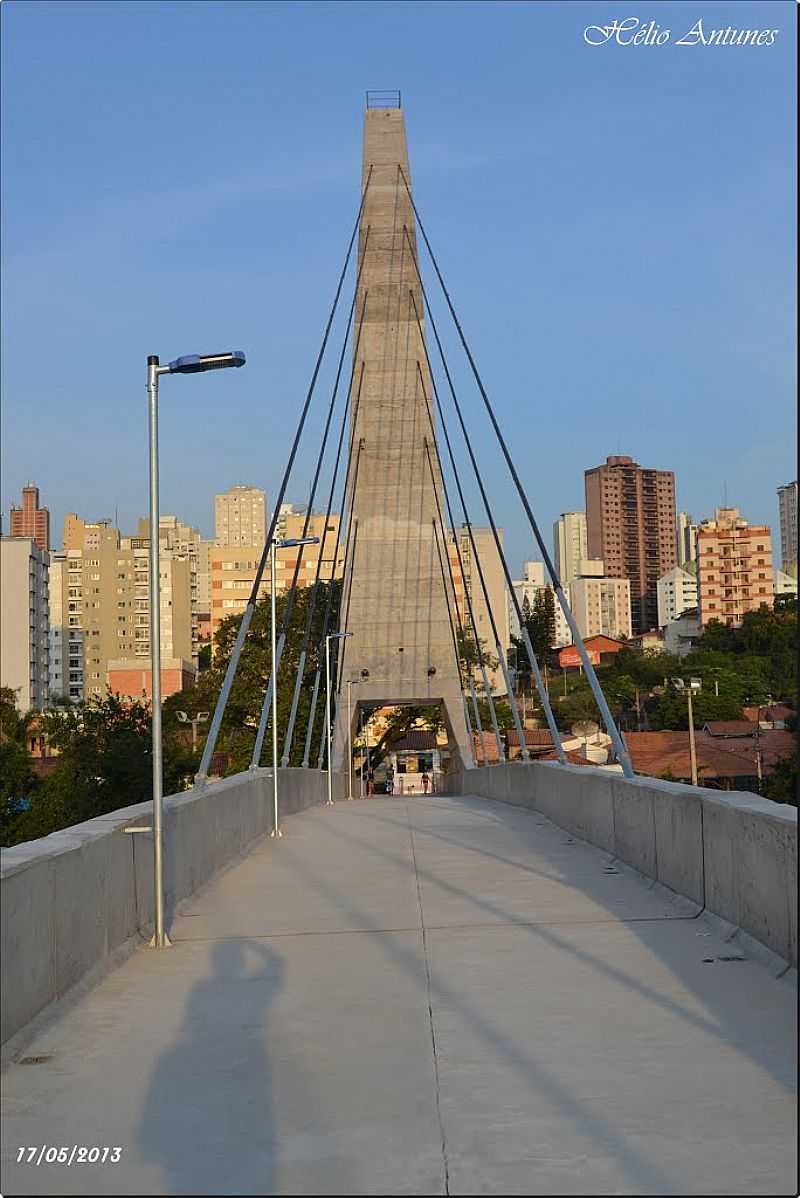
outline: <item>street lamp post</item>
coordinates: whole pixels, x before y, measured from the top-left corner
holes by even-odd
[[[292,538],[277,542],[273,539],[270,549],[271,590],[271,662],[272,684],[272,750],[273,766],[272,770],[273,796],[273,827],[270,834],[272,838],[282,838],[282,833],[279,824],[278,771],[277,697],[278,693],[276,627],[276,549],[285,549],[320,543],[318,537],[306,537],[304,538]]]
[[[325,642],[326,676],[326,718],[327,740],[327,782],[328,794],[327,805],[333,805],[332,790],[332,773],[331,698],[330,657],[330,641],[334,639],[341,639],[354,635],[350,632],[345,631],[327,635]]]
[[[692,785],[698,786],[698,777],[692,696],[693,692],[699,692],[702,687],[702,679],[694,677],[690,678],[688,687],[682,678],[675,677],[671,680],[678,691],[685,691],[687,698],[691,777]]]
[[[226,368],[243,366],[246,360],[243,351],[235,351],[220,354],[184,356],[162,366],[158,354],[147,357],[147,385],[149,428],[150,499],[149,512],[149,567],[150,639],[151,647],[152,750],[154,871],[154,934],[150,944],[154,947],[167,947],[170,942],[165,930],[163,872],[163,758],[161,696],[159,506],[158,433],[158,396],[160,376],[166,374],[191,374]]]
[[[177,718],[180,722],[191,724],[192,730],[192,751],[196,753],[197,741],[197,727],[209,719],[209,712],[198,712],[194,718],[190,718],[185,711],[176,711]]]

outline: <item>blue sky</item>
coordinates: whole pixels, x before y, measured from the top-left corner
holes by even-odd
[[[58,545],[64,512],[114,517],[129,531],[147,505],[145,356],[244,348],[249,365],[232,374],[166,379],[162,386],[162,507],[212,533],[212,495],[241,480],[276,492],[358,202],[363,97],[366,87],[402,88],[416,199],[546,538],[558,512],[583,506],[583,470],[621,451],[647,466],[675,469],[679,506],[703,518],[726,496],[751,520],[777,524],[776,487],[795,477],[794,7],[793,3],[279,3],[39,2],[2,4],[4,117],[3,469],[0,502],[5,512],[31,477],[51,510]],[[467,374],[459,363],[456,377],[516,570],[532,542]],[[632,15],[673,32],[664,46],[586,45],[583,28]],[[699,17],[707,28],[778,29],[772,46],[676,46]],[[300,456],[287,498],[302,501],[316,450],[312,436]],[[323,389],[309,429],[322,428]]]

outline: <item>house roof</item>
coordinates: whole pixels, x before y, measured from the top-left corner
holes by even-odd
[[[713,736],[724,737],[753,737],[755,733],[754,723],[746,719],[744,720],[710,721],[705,724],[703,730]]]
[[[392,751],[429,751],[437,748],[437,741],[435,732],[424,730],[411,730],[403,738],[392,745]]]
[[[498,763],[500,759],[496,739],[493,732],[484,731],[484,739],[486,747],[486,764]],[[480,737],[478,733],[473,733],[473,754],[476,764],[480,765],[484,764],[481,748]]]
[[[589,760],[576,750],[564,750],[565,759],[568,764],[598,768],[600,763]],[[540,761],[559,761],[558,756],[554,748],[551,749],[536,759]]]
[[[552,736],[549,730],[545,729],[525,729],[524,733],[526,746],[535,747],[553,746],[553,741]],[[508,747],[518,747],[520,742],[518,732],[514,729],[509,729],[506,734]]]
[[[749,706],[743,708],[743,712],[747,720],[754,722],[760,720],[765,722],[772,721],[783,721],[795,714],[793,709],[783,704],[774,704],[768,707],[759,707]]]
[[[691,778],[689,735],[688,731],[628,732],[625,737],[635,772],[657,777],[669,774],[676,778]],[[703,731],[697,731],[695,737],[699,778],[721,778],[754,777],[757,773],[754,738],[747,740],[726,739],[712,736]],[[759,737],[762,759],[762,771],[766,774],[771,773],[779,761],[791,755],[794,749],[794,734],[780,730],[767,730]]]

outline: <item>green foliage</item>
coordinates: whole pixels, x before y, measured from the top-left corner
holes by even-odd
[[[772,611],[764,604],[758,611],[745,613],[740,627],[732,628],[717,621],[709,622],[698,649],[699,654],[715,653],[721,658],[720,665],[733,671],[746,681],[744,689],[752,688],[754,695],[748,701],[755,703],[766,701],[767,693],[774,700],[780,699],[796,705],[797,692],[796,663],[798,643],[797,603],[784,600],[792,600],[794,596],[777,596]],[[686,661],[687,666],[692,664],[693,654]]]
[[[458,645],[462,674],[466,683],[469,677],[481,681],[480,661],[481,657],[487,671],[498,669],[499,659],[487,650],[485,640],[480,637],[477,643],[470,629],[465,624],[457,630],[456,637]],[[478,643],[480,647],[480,656],[478,650]]]
[[[507,700],[494,698],[493,703],[498,726],[501,732],[505,731],[515,726],[511,707]],[[487,698],[478,698],[478,708],[482,726],[485,732],[493,730],[490,707]],[[471,718],[474,709],[470,706]]]
[[[779,762],[773,772],[764,779],[762,790],[764,796],[773,801],[798,806],[798,788],[800,784],[800,752],[796,743],[794,754],[790,757]]]
[[[685,694],[670,688],[648,705],[648,718],[651,729],[657,731],[664,729],[677,730],[688,730],[688,706]],[[693,716],[695,728],[701,728],[706,722],[720,720],[739,720],[743,718],[741,706],[735,699],[721,694],[717,698],[712,691],[699,692],[693,696]]]
[[[385,757],[391,752],[393,747],[413,730],[418,729],[421,721],[424,728],[433,732],[438,732],[444,727],[439,706],[402,706],[394,709],[389,715],[385,729],[376,745],[369,747],[369,758],[371,767],[376,768]],[[363,766],[366,768],[366,759]]]
[[[533,651],[540,662],[554,645],[556,628],[555,597],[552,587],[548,586],[537,591],[532,605],[527,595],[523,599],[521,610],[523,628],[527,631]],[[531,677],[532,669],[523,637],[512,636],[512,642],[516,650],[517,670],[525,678]]]
[[[271,650],[271,610],[269,601],[263,601],[256,607],[223,718],[216,750],[229,756],[227,774],[245,770],[250,764],[267,683],[272,671]],[[289,765],[299,766],[302,762],[316,668],[321,667],[321,678],[315,714],[310,764],[316,766],[325,712],[325,672],[324,649],[319,653],[329,586],[333,586],[332,611],[329,631],[337,627],[341,581],[319,584],[300,693]],[[211,667],[200,674],[194,689],[171,696],[164,704],[164,727],[176,731],[180,729],[175,712],[180,709],[193,716],[202,709],[213,713],[241,622],[241,616],[232,616],[221,624],[214,637],[214,655]],[[278,675],[277,699],[279,757],[283,751],[306,624],[314,587],[297,590]],[[278,631],[282,628],[288,605],[288,594],[276,597],[276,618]],[[262,753],[263,764],[271,757],[271,706]],[[336,652],[342,641],[331,641],[331,677],[336,678]],[[201,726],[201,732],[207,732],[208,724]]]
[[[149,704],[109,695],[82,704],[45,712],[39,719],[50,746],[58,755],[54,772],[24,793],[25,779],[20,776],[14,786],[14,805],[4,803],[3,844],[12,844],[33,839],[129,805],[152,799],[151,714]],[[181,741],[164,735],[164,790],[167,795],[183,789],[192,776],[193,760]]]

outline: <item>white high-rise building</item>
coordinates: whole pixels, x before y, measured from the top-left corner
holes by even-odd
[[[19,712],[44,709],[48,706],[49,690],[49,554],[30,537],[1,537],[0,542],[0,684],[13,690]]]
[[[263,550],[266,541],[267,507],[265,492],[258,488],[241,485],[235,485],[227,493],[215,495],[215,538],[217,547],[221,548],[245,546]]]
[[[788,566],[797,563],[798,540],[797,518],[798,512],[798,482],[796,481],[778,488],[781,549],[781,565],[784,572]]]
[[[563,512],[553,526],[554,544],[554,563],[562,585],[566,586],[571,580],[579,575],[581,559],[588,559],[586,515],[584,511]]]
[[[687,562],[697,562],[697,546],[696,542],[697,530],[697,525],[690,514],[682,511],[677,516],[677,536],[676,540],[678,565],[684,567]]]
[[[525,561],[523,565],[523,579],[513,581],[514,591],[521,609],[526,598],[532,609],[537,594],[547,588],[549,584],[545,579],[545,570],[544,563],[537,561]],[[571,634],[559,602],[554,594],[555,618],[555,636],[554,647],[560,647],[571,643]],[[519,638],[520,628],[514,604],[509,594],[508,599],[508,622],[510,634]],[[565,589],[568,597],[568,588]]]
[[[615,639],[630,638],[632,634],[630,582],[627,578],[606,578],[592,574],[573,579],[569,587],[570,605],[583,640],[596,635],[604,635]]]
[[[774,595],[789,594],[797,596],[798,592],[798,578],[774,567],[773,573],[774,577]]]
[[[657,586],[658,623],[660,628],[675,620],[685,611],[697,608],[699,602],[696,563],[692,562],[692,570],[676,566],[658,579]]]

